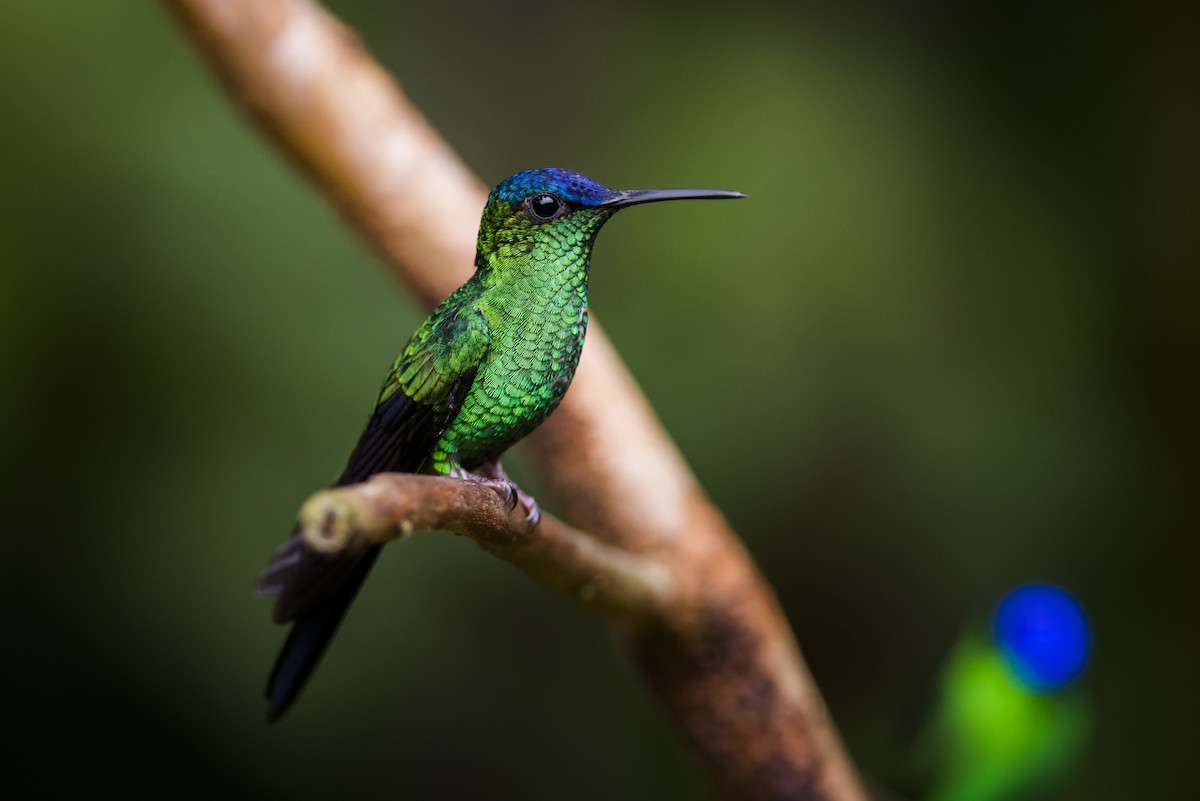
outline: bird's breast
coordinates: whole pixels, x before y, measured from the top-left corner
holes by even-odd
[[[538,426],[554,410],[567,391],[580,358],[587,324],[586,276],[575,282],[539,282],[532,290],[491,299],[484,307],[492,335],[488,355],[446,436],[448,446],[459,454],[463,465],[469,467],[494,458]]]

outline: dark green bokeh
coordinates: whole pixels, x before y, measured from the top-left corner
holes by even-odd
[[[772,579],[853,754],[868,776],[891,758],[898,723],[932,683],[958,632],[1008,586],[1036,578],[1066,585],[1090,608],[1097,646],[1087,683],[1096,700],[1094,747],[1062,798],[1169,798],[1187,784],[1195,739],[1196,416],[1199,113],[1187,13],[1143,5],[1136,14],[1104,14],[1085,4],[996,4],[995,14],[948,3],[855,3],[839,11],[693,7],[684,15],[624,1],[599,5],[411,4],[333,2],[475,170],[491,183],[528,166],[566,166],[618,187],[723,186],[750,194],[742,204],[668,204],[622,215],[602,235],[593,264],[592,304],[700,477]],[[18,742],[10,775],[46,791],[112,788],[184,798],[694,798],[707,792],[692,763],[602,625],[455,537],[424,535],[388,551],[303,701],[282,725],[266,728],[260,689],[281,636],[251,584],[303,499],[339,471],[385,370],[421,312],[313,190],[239,118],[166,13],[154,4],[42,1],[1,7],[0,353],[7,371],[0,412],[7,522],[2,575],[7,639],[5,709]]]

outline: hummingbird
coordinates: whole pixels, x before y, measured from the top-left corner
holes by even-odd
[[[1086,667],[1090,650],[1090,633],[1084,609],[1072,595],[1057,585],[1035,583],[1017,587],[1004,596],[993,613],[991,642],[974,633],[965,636],[956,647],[943,674],[936,711],[910,757],[907,785],[912,795],[930,801],[1002,801],[1050,796],[1082,755],[1090,732],[1091,712],[1087,694],[1072,686]]]
[[[423,472],[482,482],[495,489],[535,527],[540,517],[539,505],[508,478],[499,461],[504,452],[543,422],[563,399],[578,365],[588,322],[588,274],[594,239],[605,222],[620,209],[639,204],[671,200],[742,198],[743,193],[708,189],[614,190],[566,169],[548,168],[519,172],[492,188],[482,212],[472,277],[445,299],[415,332],[385,377],[372,414],[334,487],[363,482],[380,472]],[[268,721],[278,720],[298,697],[382,549],[376,544],[360,554],[328,556],[306,547],[298,529],[276,552],[259,580],[259,594],[276,596],[272,619],[292,626],[267,681]]]

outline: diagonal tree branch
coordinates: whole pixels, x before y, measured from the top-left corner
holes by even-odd
[[[866,798],[771,590],[722,516],[710,503],[594,319],[573,388],[548,422],[526,440],[536,468],[576,530],[547,517],[535,532],[525,531],[482,492],[450,486],[450,479],[380,476],[364,485],[320,493],[306,505],[302,518],[317,545],[321,527],[343,515],[354,522],[336,548],[385,539],[410,526],[445,528],[466,534],[548,583],[592,603],[623,629],[626,647],[725,797],[732,799],[820,799],[851,801]],[[431,307],[470,275],[474,236],[485,191],[349,30],[311,0],[164,0],[242,108],[308,175],[426,305]],[[430,196],[439,198],[439,214],[427,213]]]

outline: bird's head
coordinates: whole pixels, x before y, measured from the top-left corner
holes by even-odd
[[[574,258],[587,258],[597,233],[606,220],[618,210],[635,204],[678,199],[715,199],[745,197],[741,193],[718,190],[687,189],[677,190],[620,190],[610,189],[580,174],[564,169],[546,168],[517,173],[492,188],[482,216],[477,242],[476,266],[486,270],[502,264],[553,262]]]

